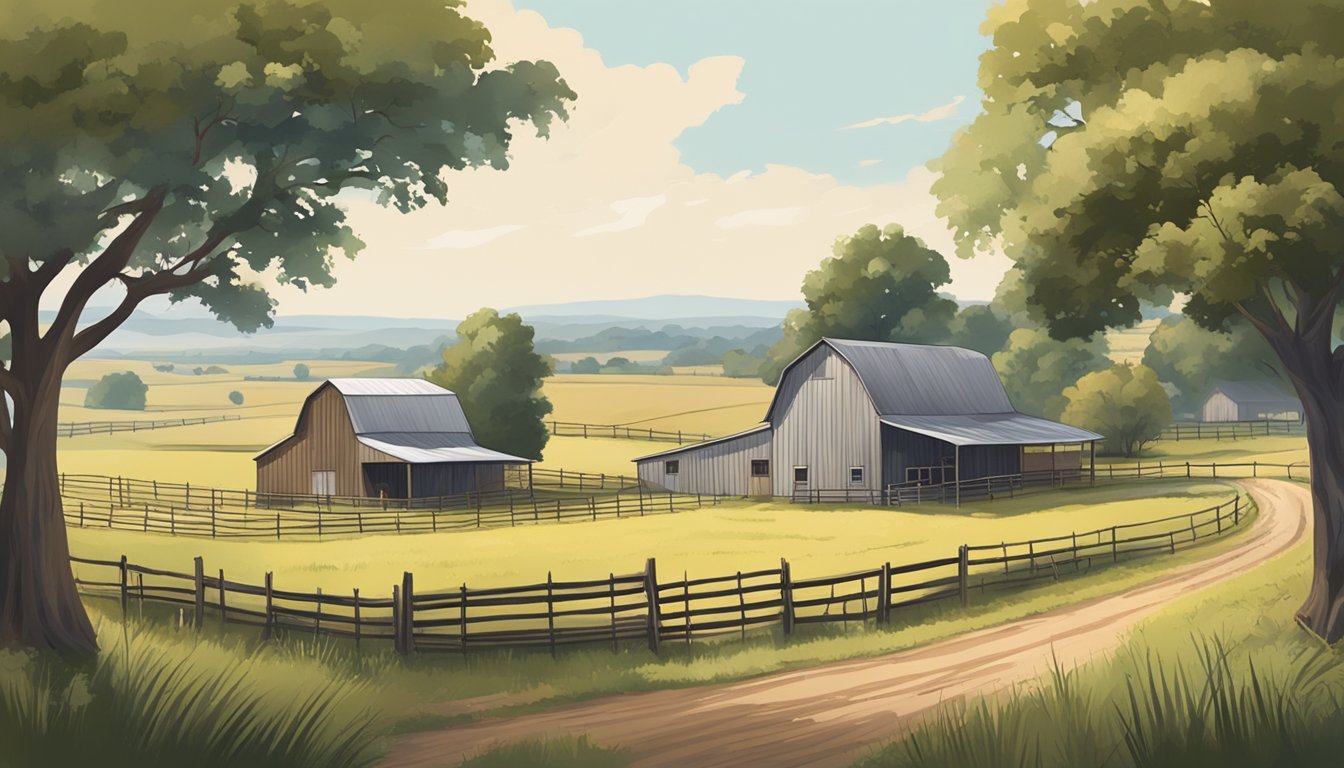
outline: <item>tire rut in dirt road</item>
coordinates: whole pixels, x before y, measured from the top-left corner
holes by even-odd
[[[587,734],[595,744],[631,748],[639,768],[703,768],[749,766],[847,766],[880,741],[894,737],[946,700],[991,693],[1020,682],[1034,680],[1049,670],[1055,658],[1065,669],[1113,651],[1135,625],[1171,601],[1244,573],[1286,551],[1306,535],[1311,501],[1304,487],[1283,481],[1248,480],[1241,483],[1256,499],[1261,513],[1234,547],[1200,562],[1183,566],[1129,590],[895,654],[774,674],[743,682],[607,697],[524,716],[490,719],[456,728],[406,735],[395,742],[382,765],[386,768],[423,768],[449,766],[501,743],[548,736]]]

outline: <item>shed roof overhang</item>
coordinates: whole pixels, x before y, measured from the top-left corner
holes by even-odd
[[[1085,443],[1103,439],[1102,435],[1089,431],[1047,420],[1018,413],[998,414],[920,416],[904,415],[884,415],[879,417],[883,424],[917,433],[959,446],[992,445],[1037,445]]]
[[[450,463],[478,463],[531,464],[532,460],[496,451],[476,445],[469,434],[458,433],[373,433],[356,435],[356,439],[362,444],[398,460],[413,464]]]

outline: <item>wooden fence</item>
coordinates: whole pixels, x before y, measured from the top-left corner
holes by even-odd
[[[241,415],[221,415],[206,417],[145,421],[106,421],[84,422],[64,422],[57,425],[58,437],[69,437],[144,431],[241,420]]]
[[[1174,423],[1163,429],[1158,439],[1172,441],[1199,439],[1228,440],[1246,439],[1252,437],[1274,435],[1305,435],[1305,423],[1300,420],[1267,419],[1235,422],[1206,422]]]
[[[318,538],[375,533],[419,533],[463,529],[638,516],[691,510],[721,501],[717,497],[649,491],[628,477],[538,470],[533,472],[534,487],[412,500],[322,496],[287,496],[122,478],[86,475],[61,475],[60,486],[66,525],[217,538]]]
[[[1098,464],[1094,471],[1088,468],[1029,472],[942,483],[910,483],[889,485],[881,491],[863,489],[851,490],[799,489],[793,495],[794,501],[808,503],[841,503],[850,501],[896,505],[927,503],[951,503],[961,500],[993,500],[999,498],[1012,498],[1030,491],[1128,480],[1185,478],[1234,479],[1265,477],[1304,481],[1309,479],[1310,466],[1306,463],[1238,462],[1190,462],[1156,460],[1129,464]]]
[[[883,563],[870,569],[834,576],[795,578],[787,561],[774,568],[695,579],[685,572],[669,581],[660,578],[655,560],[647,559],[643,571],[580,581],[557,581],[548,573],[546,581],[522,586],[417,590],[410,572],[384,596],[287,591],[277,588],[270,572],[259,585],[229,580],[223,570],[208,573],[201,557],[196,557],[192,573],[171,572],[127,562],[72,558],[79,588],[86,593],[117,598],[125,611],[131,602],[177,606],[198,628],[210,621],[255,625],[269,638],[280,632],[298,632],[364,640],[391,640],[397,652],[546,649],[553,654],[562,646],[642,643],[657,652],[664,644],[736,636],[778,625],[786,637],[804,624],[887,625],[902,611],[933,603],[969,604],[970,594],[1058,578],[1133,557],[1174,551],[1237,529],[1245,520],[1240,494],[1220,504],[1188,514],[1027,541],[961,546],[953,556],[906,564]]]
[[[551,421],[545,423],[551,435],[563,437],[601,438],[638,440],[660,442],[670,442],[681,444],[699,442],[711,439],[709,434],[678,431],[663,431],[624,425],[605,425]]]

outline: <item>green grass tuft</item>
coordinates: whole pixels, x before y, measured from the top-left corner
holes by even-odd
[[[188,632],[177,634],[100,620],[97,624],[102,651],[95,662],[75,667],[50,656],[11,652],[0,654],[0,768],[43,765],[96,765],[104,768],[185,765],[201,768],[247,765],[256,768],[342,768],[370,765],[376,756],[373,743],[386,726],[370,713],[368,702],[375,688],[351,676],[332,675],[316,664],[297,662],[265,652],[250,655],[242,648],[200,639]]]

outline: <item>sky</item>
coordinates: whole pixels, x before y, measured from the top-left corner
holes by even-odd
[[[539,58],[551,60],[579,96],[569,120],[544,141],[522,130],[511,149],[510,170],[469,170],[450,178],[450,203],[405,215],[358,201],[349,205],[349,221],[368,246],[355,261],[338,263],[335,288],[304,293],[288,287],[276,290],[280,314],[347,314],[458,318],[476,309],[666,294],[700,294],[762,299],[798,299],[804,274],[829,255],[836,238],[867,224],[899,223],[947,256],[953,270],[952,292],[964,299],[988,299],[1007,264],[1000,256],[959,261],[928,189],[935,176],[926,166],[977,110],[976,60],[989,43],[979,30],[990,0],[837,0],[827,3],[772,0],[467,0],[466,12],[490,28],[499,62]]]

